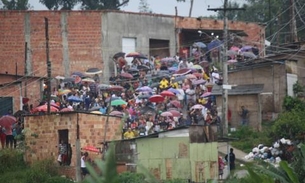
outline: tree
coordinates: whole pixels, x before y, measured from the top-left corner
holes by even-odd
[[[152,13],[152,11],[149,7],[149,3],[148,5],[147,0],[140,0],[139,9],[140,12],[147,13]]]
[[[39,2],[46,6],[49,10],[60,10],[58,9],[67,10],[72,10],[78,2],[80,0],[39,0]]]
[[[26,10],[30,9],[30,3],[29,5],[28,0],[1,0],[3,5],[2,7],[0,3],[0,9],[9,10]]]
[[[88,10],[103,10],[107,9],[114,10],[120,10],[120,7],[124,7],[124,6],[128,5],[129,1],[130,0],[80,0],[82,4],[81,9]]]

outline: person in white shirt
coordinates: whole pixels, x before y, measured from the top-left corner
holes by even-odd
[[[216,84],[219,82],[220,76],[218,72],[218,69],[216,68],[214,68],[211,76],[213,76],[211,78],[213,83]]]
[[[178,66],[178,70],[186,68],[188,68],[188,65],[186,60],[181,60]]]
[[[86,163],[88,160],[88,152],[85,152],[81,158],[81,169],[83,179],[85,176],[90,174],[87,168],[86,167]]]
[[[180,92],[177,94],[176,93],[177,98],[180,102],[181,108],[183,108],[184,101],[185,95],[185,93],[183,89],[182,90],[182,85],[178,85],[180,86],[176,89]]]

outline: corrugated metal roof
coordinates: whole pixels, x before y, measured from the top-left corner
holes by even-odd
[[[228,90],[228,95],[245,95],[254,94],[258,94],[262,92],[264,88],[264,84],[250,84],[248,85],[238,85],[234,87],[233,86],[231,90]],[[214,85],[212,91],[212,95],[222,95],[222,86],[218,85]]]

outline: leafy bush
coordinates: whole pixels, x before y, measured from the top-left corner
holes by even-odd
[[[18,169],[23,168],[26,166],[24,161],[23,158],[23,153],[20,152],[16,150],[12,149],[4,149],[0,151],[0,174],[2,174],[6,172],[11,171]]]
[[[235,138],[237,138],[240,140],[234,141],[232,142],[232,146],[241,150],[245,152],[251,152],[253,148],[259,145],[259,144],[270,145],[272,144],[272,136],[269,134],[272,134],[270,128],[263,129],[263,131],[259,132],[253,131],[250,127],[244,126],[234,131],[236,132],[231,132],[231,136]]]
[[[57,168],[56,166],[53,161],[54,160],[49,159],[48,160],[38,161],[32,164],[30,169],[26,178],[26,183],[38,183],[45,182],[51,178],[53,176],[59,175],[58,174]]]
[[[144,178],[145,180],[145,175],[138,173],[126,172],[122,172],[124,173],[119,174],[119,182],[122,183],[143,183]]]
[[[291,110],[298,111],[304,111],[305,109],[305,102],[298,98],[293,97],[289,96],[286,96],[284,99],[283,106],[286,111],[293,111]]]
[[[273,131],[278,138],[283,138],[281,137],[288,138],[294,140],[299,138],[304,133],[305,129],[305,120],[304,115],[305,117],[305,111],[298,111],[295,110],[291,111],[282,113],[276,121],[273,127]]]

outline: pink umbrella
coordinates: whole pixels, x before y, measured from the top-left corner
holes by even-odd
[[[64,108],[59,111],[61,112],[69,112],[74,110],[71,108]]]
[[[47,109],[48,107],[46,103],[45,105],[39,106],[33,109],[33,113],[40,112],[47,112]],[[50,111],[53,112],[58,112],[59,110],[59,109],[51,105],[50,106]]]
[[[237,60],[233,59],[227,61],[228,64],[232,64],[237,62]]]
[[[193,74],[189,74],[185,76],[187,77],[185,78],[190,79],[197,79],[197,77]]]
[[[159,94],[164,97],[166,96],[171,97],[176,95],[172,92],[170,91],[169,91],[163,91]]]
[[[180,117],[181,115],[181,113],[179,111],[175,110],[171,110],[167,111],[169,112],[175,117]]]
[[[183,68],[185,69],[181,69],[175,72],[175,74],[181,74],[182,75],[190,73],[192,70],[187,68]]]
[[[163,112],[162,111],[161,116],[166,117],[172,117],[174,115],[170,112],[166,111],[167,112]]]
[[[209,97],[211,94],[211,92],[207,92],[202,95],[200,96],[204,98],[205,97]]]
[[[171,104],[178,108],[182,107],[181,106],[181,105],[180,101],[176,100],[174,100],[170,102]]]
[[[112,111],[112,113],[111,111],[109,115],[120,116],[124,115],[123,114],[122,112],[118,111]]]
[[[236,52],[240,50],[240,48],[235,46],[232,46],[230,49],[230,50],[235,51],[236,51]]]
[[[203,105],[197,104],[193,106],[192,105],[191,109],[203,109],[205,107]]]

